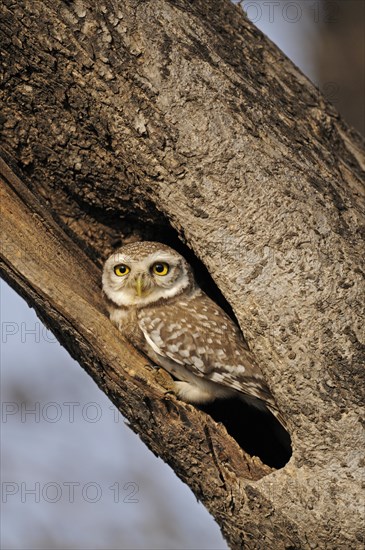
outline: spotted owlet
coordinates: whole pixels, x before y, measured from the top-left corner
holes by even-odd
[[[152,362],[162,367],[178,380],[174,383],[177,396],[184,401],[195,404],[209,403],[218,398],[240,397],[250,404],[265,410],[269,409],[282,421],[274,401],[258,365],[248,348],[237,326],[225,312],[200,289],[195,281],[191,266],[181,255],[166,245],[155,242],[136,242],[122,247],[111,255],[105,263],[102,281],[104,294],[112,321],[132,344],[150,358]]]

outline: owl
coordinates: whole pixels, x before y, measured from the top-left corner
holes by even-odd
[[[103,292],[110,315],[111,320],[131,343],[154,363],[169,372],[175,378],[174,387],[178,398],[186,402],[199,405],[226,398],[239,397],[248,403],[263,410],[270,410],[282,422],[280,415],[259,367],[235,323],[216,303],[209,298],[197,284],[191,267],[181,255],[171,248],[158,242],[136,242],[121,247],[108,258],[104,266],[102,280]]]

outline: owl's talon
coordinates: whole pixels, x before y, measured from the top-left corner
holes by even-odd
[[[149,364],[145,364],[142,366],[148,370],[153,371],[156,367],[156,365]]]
[[[174,396],[175,397],[176,397],[176,393],[172,390],[166,390],[163,395],[164,399],[165,398],[170,395]]]

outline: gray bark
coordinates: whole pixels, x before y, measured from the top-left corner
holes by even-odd
[[[361,269],[361,236],[364,225],[364,145],[359,135],[347,127],[333,108],[289,60],[247,20],[239,8],[220,0],[88,1],[3,2],[4,81],[2,190],[4,244],[1,253],[1,270],[6,279],[22,294],[128,419],[148,446],[169,463],[213,514],[232,548],[361,548],[364,537],[362,526],[361,460],[363,441],[360,412],[363,401],[363,273]],[[293,455],[288,465],[276,471],[246,454],[226,431],[208,415],[165,394],[170,380],[164,373],[145,366],[146,361],[130,348],[106,317],[100,294],[100,263],[117,244],[136,237],[160,240],[178,247],[184,241],[199,272],[201,260],[232,307],[249,344],[260,363],[293,439]]]

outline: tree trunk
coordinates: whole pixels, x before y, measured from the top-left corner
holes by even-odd
[[[3,26],[5,54],[4,118],[2,175],[3,237],[0,268],[5,278],[34,308],[70,352],[106,392],[153,452],[168,462],[215,517],[231,548],[362,548],[361,511],[361,448],[363,443],[360,419],[363,384],[361,237],[364,220],[362,177],[365,162],[361,137],[347,127],[314,86],[228,0],[137,0],[3,1]],[[214,279],[206,285],[213,295],[217,284],[232,307],[251,348],[257,357],[291,433],[293,451],[290,462],[276,471],[241,449],[237,442],[209,414],[181,402],[168,392],[170,376],[149,366],[109,323],[100,294],[101,263],[114,247],[135,237],[162,241],[187,253],[189,260],[205,278],[202,261]]]

